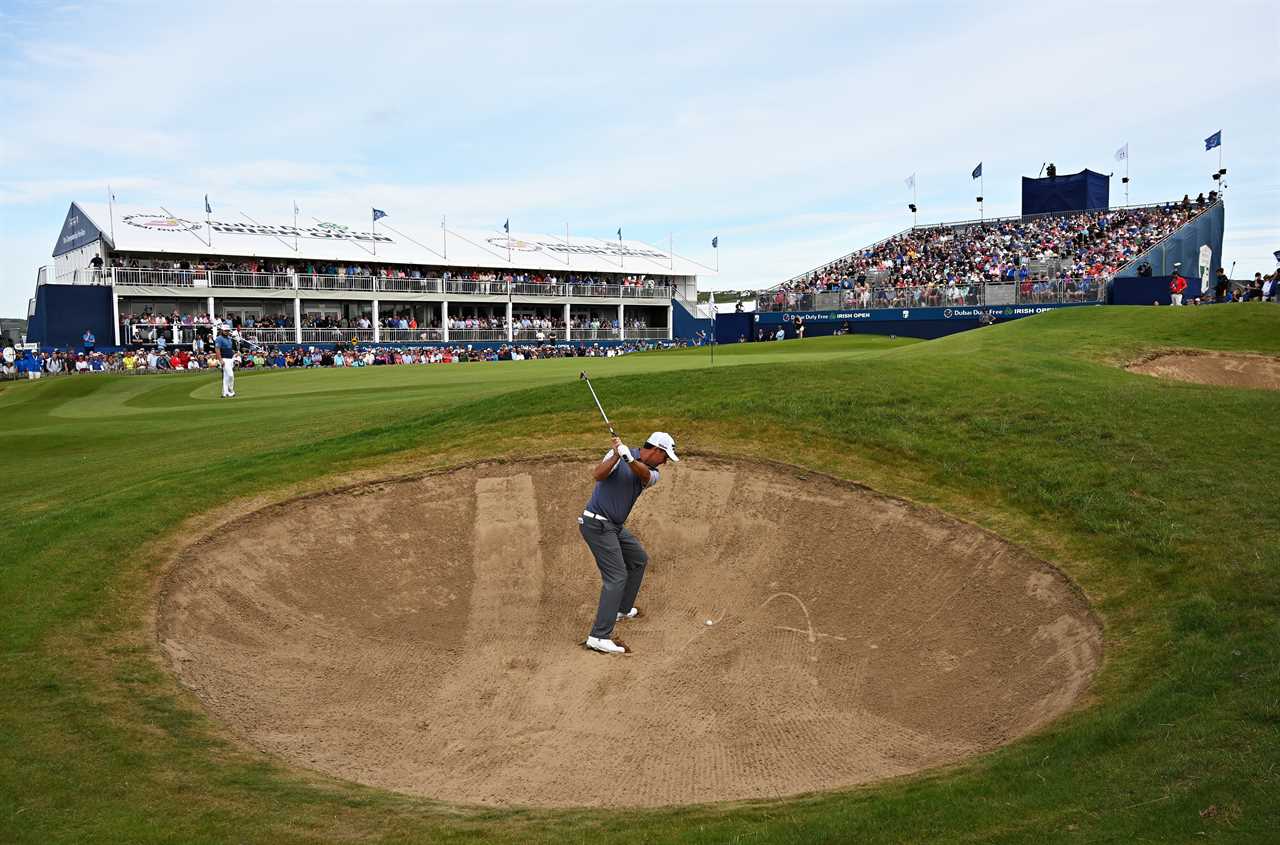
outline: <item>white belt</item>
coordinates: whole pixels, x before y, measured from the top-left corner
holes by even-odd
[[[603,521],[610,521],[606,516],[594,513],[588,510],[584,510],[583,513],[584,516],[592,518]]]

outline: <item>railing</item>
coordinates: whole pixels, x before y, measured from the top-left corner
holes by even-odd
[[[669,330],[665,327],[648,327],[638,328],[628,327],[623,330],[625,339],[667,339]]]
[[[405,278],[391,277],[391,278],[377,278],[377,289],[380,291],[410,293],[442,293],[442,280],[437,278]]]
[[[483,281],[437,277],[422,278],[296,273],[268,273],[244,271],[115,267],[104,270],[85,269],[69,271],[57,280],[69,283],[113,283],[117,285],[224,288],[241,289],[294,289],[302,291],[346,291],[454,294],[477,296],[574,297],[666,300],[674,297],[674,289],[665,286],[649,287],[638,285],[545,283],[495,280]]]
[[[375,290],[374,277],[368,276],[344,275],[298,274],[298,290],[321,291],[371,291]]]
[[[190,337],[184,338],[183,329],[193,329],[193,327],[186,327],[179,325],[155,325],[143,323],[126,323],[122,323],[121,340],[123,344],[153,344],[162,337],[168,344],[181,343],[191,343]]]
[[[361,343],[369,343],[373,341],[374,330],[370,328],[330,328],[302,327],[301,332],[303,343],[342,343],[354,340]]]
[[[488,296],[508,296],[507,282],[496,280],[481,281],[444,279],[444,292]]]
[[[256,345],[265,346],[281,344],[292,344],[296,342],[296,336],[295,329],[290,327],[272,327],[268,328],[241,328],[239,332],[241,337]]]
[[[296,276],[285,273],[261,273],[230,271],[206,271],[200,274],[205,277],[205,283],[210,287],[225,287],[245,289],[294,289]],[[175,271],[181,273],[195,274],[202,271]]]
[[[598,328],[584,327],[572,327],[570,330],[570,340],[614,340],[619,339],[619,329],[603,326]]]
[[[561,328],[515,329],[513,333],[514,340],[528,342],[553,342],[565,340],[565,328]]]
[[[450,341],[507,341],[507,329],[458,329],[450,328],[449,333]]]
[[[423,342],[438,342],[443,340],[443,330],[439,328],[431,328],[421,327],[412,329],[390,328],[381,328],[380,333],[381,341],[386,342],[404,343]]]

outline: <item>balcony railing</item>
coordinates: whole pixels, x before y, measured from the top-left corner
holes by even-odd
[[[486,342],[507,340],[507,329],[460,329],[450,328],[449,333],[450,342],[457,341],[461,342],[480,341]]]
[[[371,328],[330,328],[302,327],[301,332],[303,343],[342,343],[354,340],[360,343],[372,343],[375,331]]]
[[[509,283],[499,280],[483,281],[437,277],[422,278],[294,273],[268,273],[241,271],[128,268],[118,267],[102,270],[86,269],[69,271],[57,280],[63,283],[101,283],[136,286],[195,287],[221,289],[373,292],[454,294],[468,296],[563,298],[616,298],[638,300],[667,300],[675,295],[673,289],[663,286],[518,282]]]
[[[514,340],[518,342],[542,342],[553,343],[566,340],[565,328],[520,329],[515,329],[513,333]]]
[[[570,329],[570,340],[614,340],[619,339],[619,330],[615,328],[602,326],[598,328],[584,327],[574,327]]]
[[[422,327],[413,329],[385,328],[380,329],[380,338],[382,342],[403,343],[426,342],[437,342],[443,340],[443,330],[439,328],[431,328]]]
[[[668,339],[668,329],[665,327],[646,327],[640,328],[628,327],[623,330],[625,339]]]
[[[267,346],[282,344],[292,344],[296,342],[295,328],[272,327],[270,328],[241,328],[239,332],[241,337],[256,345]]]

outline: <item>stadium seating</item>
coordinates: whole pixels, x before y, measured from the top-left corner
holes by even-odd
[[[832,308],[920,307],[992,304],[989,287],[1001,290],[1000,304],[1104,301],[1107,282],[1120,270],[1210,206],[1202,199],[1195,202],[1185,197],[1182,202],[1102,211],[1022,217],[914,227],[763,292],[756,303],[760,310],[820,310]]]

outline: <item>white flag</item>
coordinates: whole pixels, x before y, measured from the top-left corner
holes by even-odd
[[[1127,143],[1116,151],[1115,156],[1115,161],[1122,161],[1128,159],[1128,146]]]
[[[298,215],[300,212],[298,205],[294,200],[293,206],[293,210],[295,215]]]
[[[905,181],[906,187],[909,189],[915,189],[915,174],[910,175]]]

